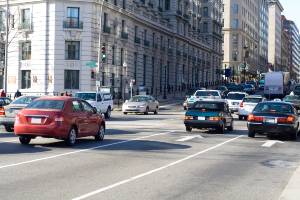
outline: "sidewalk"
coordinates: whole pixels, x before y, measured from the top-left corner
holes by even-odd
[[[293,175],[288,184],[281,195],[279,199],[280,200],[299,200],[300,198],[300,166]]]

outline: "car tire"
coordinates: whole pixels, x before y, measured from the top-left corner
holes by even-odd
[[[239,115],[239,120],[243,120],[243,116]]]
[[[290,139],[294,141],[297,140],[298,136],[298,132],[296,131],[291,133],[290,134]]]
[[[105,132],[105,128],[103,124],[101,124],[97,133],[95,136],[95,140],[98,141],[103,141],[104,140]]]
[[[227,130],[231,132],[232,130],[233,132],[233,121],[229,127],[227,127]]]
[[[226,126],[222,125],[217,129],[218,133],[223,134],[225,133],[225,127]]]
[[[19,140],[22,145],[28,145],[30,142],[32,138],[30,136],[22,135],[24,136],[19,136]]]
[[[149,107],[147,107],[145,112],[143,113],[146,115],[150,114],[149,113]]]
[[[157,115],[158,113],[158,108],[156,108],[154,112],[154,115]]]
[[[108,107],[108,108],[105,114],[105,118],[108,119],[111,117],[111,107]]]
[[[253,138],[255,138],[255,132],[251,130],[248,130],[248,137]]]
[[[125,115],[129,114],[127,112],[123,112],[124,116]]]
[[[192,128],[188,126],[186,126],[186,132],[192,132]]]
[[[69,136],[65,139],[65,143],[69,146],[74,146],[76,142],[77,134],[77,129],[74,127],[72,127],[69,132],[68,135]]]
[[[6,125],[4,126],[6,131],[9,132],[14,132],[14,130],[13,126],[9,125]]]

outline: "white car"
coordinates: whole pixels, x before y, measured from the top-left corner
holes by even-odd
[[[229,106],[229,109],[231,113],[238,112],[240,105],[243,100],[247,95],[248,97],[248,94],[244,92],[229,92],[227,95],[227,96],[226,100]]]
[[[222,96],[220,91],[218,90],[197,90],[194,95],[190,97],[187,101],[187,104],[190,105],[196,102],[196,101],[203,100],[218,100],[222,99]]]
[[[123,104],[122,109],[123,114],[134,113],[143,113],[147,115],[149,112],[153,112],[154,114],[158,114],[159,108],[159,103],[154,97],[147,95],[135,95],[137,96],[133,96],[130,100],[128,100]]]
[[[113,109],[113,104],[112,95],[108,93],[92,92],[77,92],[76,94],[75,92],[75,97],[85,100],[89,103],[94,107],[96,108],[98,112],[104,114],[107,119],[111,117],[111,112]]]
[[[247,119],[248,115],[252,113],[254,108],[255,108],[258,103],[266,101],[267,100],[263,97],[259,95],[251,95],[246,97],[245,97],[241,103],[240,104],[238,111],[239,120],[246,119]]]

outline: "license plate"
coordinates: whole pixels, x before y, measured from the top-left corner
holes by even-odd
[[[198,117],[198,120],[205,120],[205,117]]]
[[[41,124],[42,121],[41,118],[31,118],[31,123],[34,124]]]
[[[276,123],[276,120],[274,119],[265,119],[266,124],[267,123],[274,124]]]

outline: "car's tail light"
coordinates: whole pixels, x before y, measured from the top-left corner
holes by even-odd
[[[282,124],[293,124],[295,120],[295,117],[291,116],[287,116],[289,117],[285,117],[277,118],[277,123]]]
[[[209,121],[218,121],[223,119],[220,117],[209,117]]]
[[[54,119],[55,123],[58,125],[62,125],[64,121],[64,118],[61,116],[56,116]]]
[[[0,116],[5,116],[5,111],[3,107],[1,107],[0,110]]]
[[[185,120],[193,120],[193,116],[185,116]]]
[[[243,106],[244,108],[244,105],[242,101],[240,104],[241,109]]]
[[[252,114],[251,113],[248,117],[248,121],[251,122],[263,122],[264,118],[260,116],[255,116]]]

